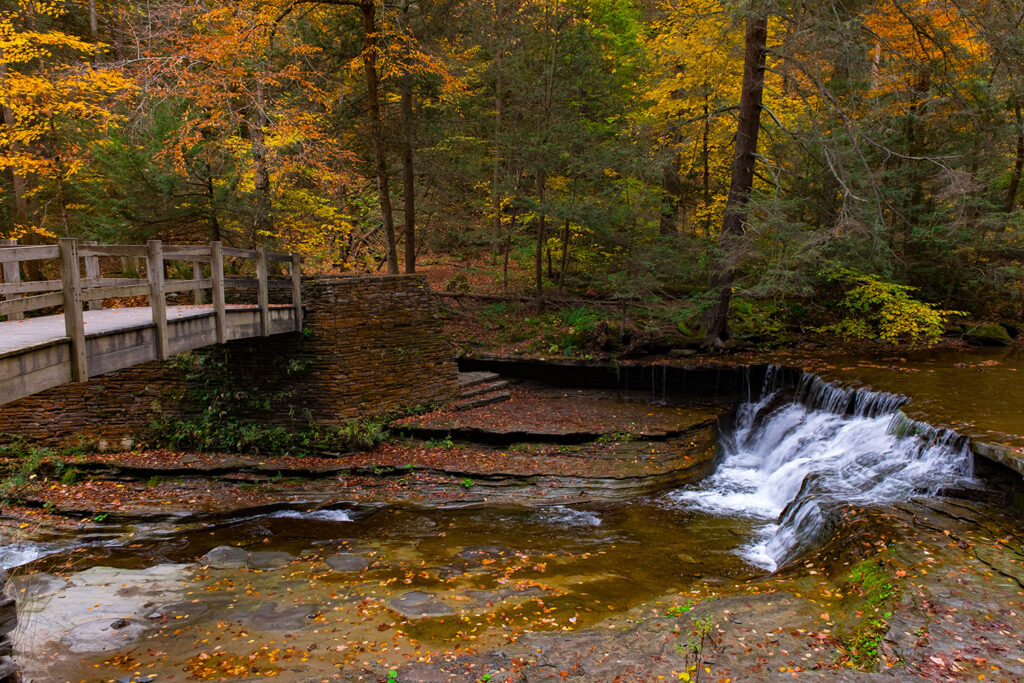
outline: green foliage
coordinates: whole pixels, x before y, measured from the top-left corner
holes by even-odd
[[[674,643],[674,649],[684,660],[685,670],[678,678],[685,681],[699,681],[703,657],[703,650],[709,642],[713,642],[711,638],[712,622],[712,616],[709,612],[702,617],[692,618],[690,624],[690,629],[685,643]]]
[[[845,592],[852,597],[848,608],[867,616],[846,634],[840,634],[840,641],[846,654],[846,663],[851,667],[863,670],[872,670],[877,666],[880,646],[888,629],[887,621],[892,615],[892,610],[899,601],[900,589],[896,586],[884,560],[876,558],[869,558],[856,565],[849,573],[844,583]]]
[[[596,439],[595,443],[603,444],[606,443],[627,443],[635,440],[635,436],[629,433],[623,432],[612,432],[603,434]]]
[[[428,440],[423,444],[429,448],[443,448],[450,449],[455,447],[455,444],[450,434],[444,437],[444,438],[436,440]]]
[[[77,469],[72,467],[64,470],[60,477],[61,484],[69,486],[76,484],[80,480],[81,472]]]
[[[891,344],[902,342],[919,343],[924,342],[933,343],[938,340],[949,317],[963,314],[958,311],[942,310],[933,305],[915,299],[909,294],[917,288],[884,281],[872,275],[866,275],[849,268],[838,268],[824,273],[829,282],[841,282],[851,287],[838,305],[845,313],[845,317],[836,324],[818,327],[817,331],[830,332],[846,338],[876,340]]]
[[[785,312],[773,301],[763,301],[739,297],[735,297],[732,301],[732,306],[730,312],[729,329],[735,337],[749,341],[776,345],[787,341],[786,328],[783,318]]]
[[[12,461],[12,466],[7,475],[0,482],[0,499],[8,499],[19,489],[23,487],[48,463],[57,459],[57,453],[51,449],[30,444],[21,437],[15,437],[0,447],[0,459]]]
[[[467,490],[472,488],[475,484],[470,478],[466,477],[461,480],[460,485]]]
[[[386,427],[389,419],[385,416],[352,420],[340,425],[320,425],[311,421],[298,428],[263,423],[261,417],[270,421],[275,414],[295,415],[294,394],[288,387],[310,367],[312,361],[307,358],[283,358],[278,361],[286,389],[274,390],[272,386],[240,387],[237,374],[230,372],[230,354],[220,348],[178,355],[170,361],[172,367],[183,373],[187,387],[182,400],[196,411],[184,417],[172,416],[158,412],[141,439],[142,446],[189,450],[292,455],[307,455],[329,451],[366,450],[388,438]]]
[[[206,413],[185,419],[169,418],[163,415],[151,421],[143,440],[143,446],[180,450],[306,456],[332,451],[367,450],[387,439],[389,435],[386,426],[389,421],[387,417],[353,420],[340,425],[325,426],[312,423],[297,429],[251,423],[233,419],[210,420]]]

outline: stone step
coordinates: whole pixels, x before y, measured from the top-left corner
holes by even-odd
[[[453,409],[458,411],[467,410],[508,400],[512,397],[510,391],[496,391],[460,400],[454,404]]]
[[[500,379],[497,373],[485,371],[473,371],[471,372],[462,372],[458,373],[458,386],[463,389],[475,386],[480,384],[494,381]]]
[[[500,379],[492,382],[477,384],[462,388],[460,392],[460,398],[464,399],[506,389],[509,385],[509,381]]]

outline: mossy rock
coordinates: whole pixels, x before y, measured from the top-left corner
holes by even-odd
[[[983,346],[1008,346],[1012,344],[1012,338],[1004,327],[997,323],[979,325],[968,329],[963,337],[971,343]]]

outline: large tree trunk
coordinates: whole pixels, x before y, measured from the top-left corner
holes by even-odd
[[[403,152],[402,156],[405,256],[404,271],[411,274],[415,272],[416,246],[415,225],[416,227],[413,121],[413,102],[412,77],[407,63],[406,71],[401,78],[400,85],[402,135],[403,139]],[[401,6],[402,22],[408,32],[409,0],[405,0]]]
[[[405,261],[404,268],[406,273],[415,273],[416,247],[415,226],[416,222],[415,207],[414,148],[413,144],[412,121],[413,112],[411,76],[406,74],[401,77],[401,111],[403,134],[403,153],[402,157],[404,222],[405,246]]]
[[[728,337],[727,320],[735,276],[736,263],[740,253],[747,220],[749,199],[753,184],[762,102],[766,58],[767,12],[753,7],[746,20],[744,69],[734,157],[732,168],[730,190],[719,240],[719,253],[713,267],[710,286],[715,295],[715,301],[705,317],[705,345],[720,348]]]
[[[364,48],[363,57],[371,126],[371,138],[378,192],[378,196],[386,242],[388,273],[393,274],[399,273],[393,216],[383,138],[378,87],[379,83],[376,67],[378,44],[375,24],[376,12],[374,1],[370,0],[361,5],[364,34]]]

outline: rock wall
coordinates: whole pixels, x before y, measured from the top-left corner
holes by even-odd
[[[421,276],[312,277],[303,283],[305,333],[240,340],[161,362],[152,362],[91,379],[85,383],[65,385],[0,406],[0,433],[13,434],[42,445],[59,446],[89,443],[108,449],[128,448],[156,417],[182,417],[202,411],[215,394],[236,393],[250,418],[261,423],[294,426],[341,423],[351,419],[391,413],[415,406],[444,402],[457,394],[457,371],[452,351],[443,339],[425,280]]]

